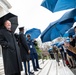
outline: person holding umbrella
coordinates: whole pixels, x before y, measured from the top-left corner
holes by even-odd
[[[4,23],[4,24],[0,30],[0,44],[2,47],[2,52],[3,56],[4,66],[5,75],[21,75],[20,71],[22,70],[21,56],[20,58],[21,54],[20,56],[20,51],[15,38],[13,33],[11,29],[11,22],[9,20],[5,20]]]

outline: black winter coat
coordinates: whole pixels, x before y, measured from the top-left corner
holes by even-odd
[[[30,54],[28,54],[28,50],[29,50],[27,42],[25,37],[23,33],[20,33],[19,36],[19,44],[21,55],[22,60],[23,62],[31,60],[30,59]]]
[[[2,47],[2,52],[3,56],[4,66],[5,75],[8,75],[19,72],[22,70],[22,66],[20,54],[20,51],[15,38],[12,32],[11,32],[4,28],[5,29],[1,29],[0,32],[0,44]]]

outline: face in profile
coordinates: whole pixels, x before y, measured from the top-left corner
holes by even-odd
[[[11,30],[11,23],[8,19],[7,21],[5,21],[4,25],[6,29]]]

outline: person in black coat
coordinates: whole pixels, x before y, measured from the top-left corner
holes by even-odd
[[[69,36],[70,40],[70,45],[74,47],[75,47],[75,41],[76,43],[75,39],[75,37],[74,39],[72,35]],[[76,54],[74,54],[74,53],[70,51],[71,53],[71,55],[76,62]]]
[[[39,71],[36,69],[42,69],[39,67],[38,56],[38,55],[35,48],[34,42],[35,41],[31,40],[31,37],[28,33],[27,37],[27,41],[30,51],[30,55],[32,62],[34,71]]]
[[[71,44],[74,48],[75,46],[75,40],[72,35],[69,36],[70,40],[70,46]]]
[[[11,22],[8,20],[7,19],[4,23],[3,29],[2,27],[0,30],[0,44],[2,47],[3,60],[4,66],[5,75],[21,75],[20,70],[21,72],[22,68],[21,58],[20,55],[21,57],[20,52],[18,45],[17,46],[16,40],[13,33],[11,29]]]
[[[31,72],[30,71],[30,66],[29,62],[30,58],[30,51],[25,37],[24,32],[24,27],[20,27],[19,30],[20,31],[19,36],[19,41],[18,41],[20,49],[21,54],[22,62],[24,62],[25,70],[25,75],[28,75],[29,72],[30,75],[30,73],[34,74]],[[28,65],[28,74],[27,72],[27,64]]]

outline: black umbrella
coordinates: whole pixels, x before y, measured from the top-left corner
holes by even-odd
[[[11,21],[12,27],[12,29],[13,33],[16,29],[18,25],[18,16],[15,15],[11,13],[9,13],[0,18],[0,28],[3,26],[5,21],[7,20]]]

